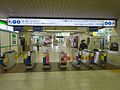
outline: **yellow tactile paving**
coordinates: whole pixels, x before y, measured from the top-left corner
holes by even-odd
[[[116,69],[114,70],[110,70],[115,73],[120,73],[120,69]]]

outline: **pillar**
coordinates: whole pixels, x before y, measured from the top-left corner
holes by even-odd
[[[31,42],[31,35],[30,37],[31,32],[28,30],[32,30],[32,28],[30,27],[24,27],[24,31],[23,31],[25,38],[25,51],[29,51],[30,50]]]

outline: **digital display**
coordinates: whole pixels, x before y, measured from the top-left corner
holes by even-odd
[[[116,24],[115,20],[99,20],[85,19],[36,19],[22,18],[8,18],[8,25],[17,26],[98,26],[105,27],[110,26],[111,27],[115,27],[115,22]]]

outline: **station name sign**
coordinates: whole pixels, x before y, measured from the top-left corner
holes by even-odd
[[[116,23],[116,20],[98,20],[94,19],[96,20],[92,19],[38,19],[24,18],[8,18],[8,25],[17,26],[92,26],[96,27],[94,26],[99,27],[97,26],[106,27],[115,27]]]

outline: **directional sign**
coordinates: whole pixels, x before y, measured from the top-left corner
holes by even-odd
[[[13,29],[14,27],[14,31],[23,31],[23,27],[21,26],[14,26]]]
[[[33,26],[33,31],[35,31],[42,32],[43,30],[44,29],[40,26]]]
[[[104,27],[108,26],[112,27],[110,26],[114,27],[116,22],[114,21],[116,20],[98,20],[84,19],[36,19],[22,18],[8,18],[8,25],[17,26],[100,26]]]

